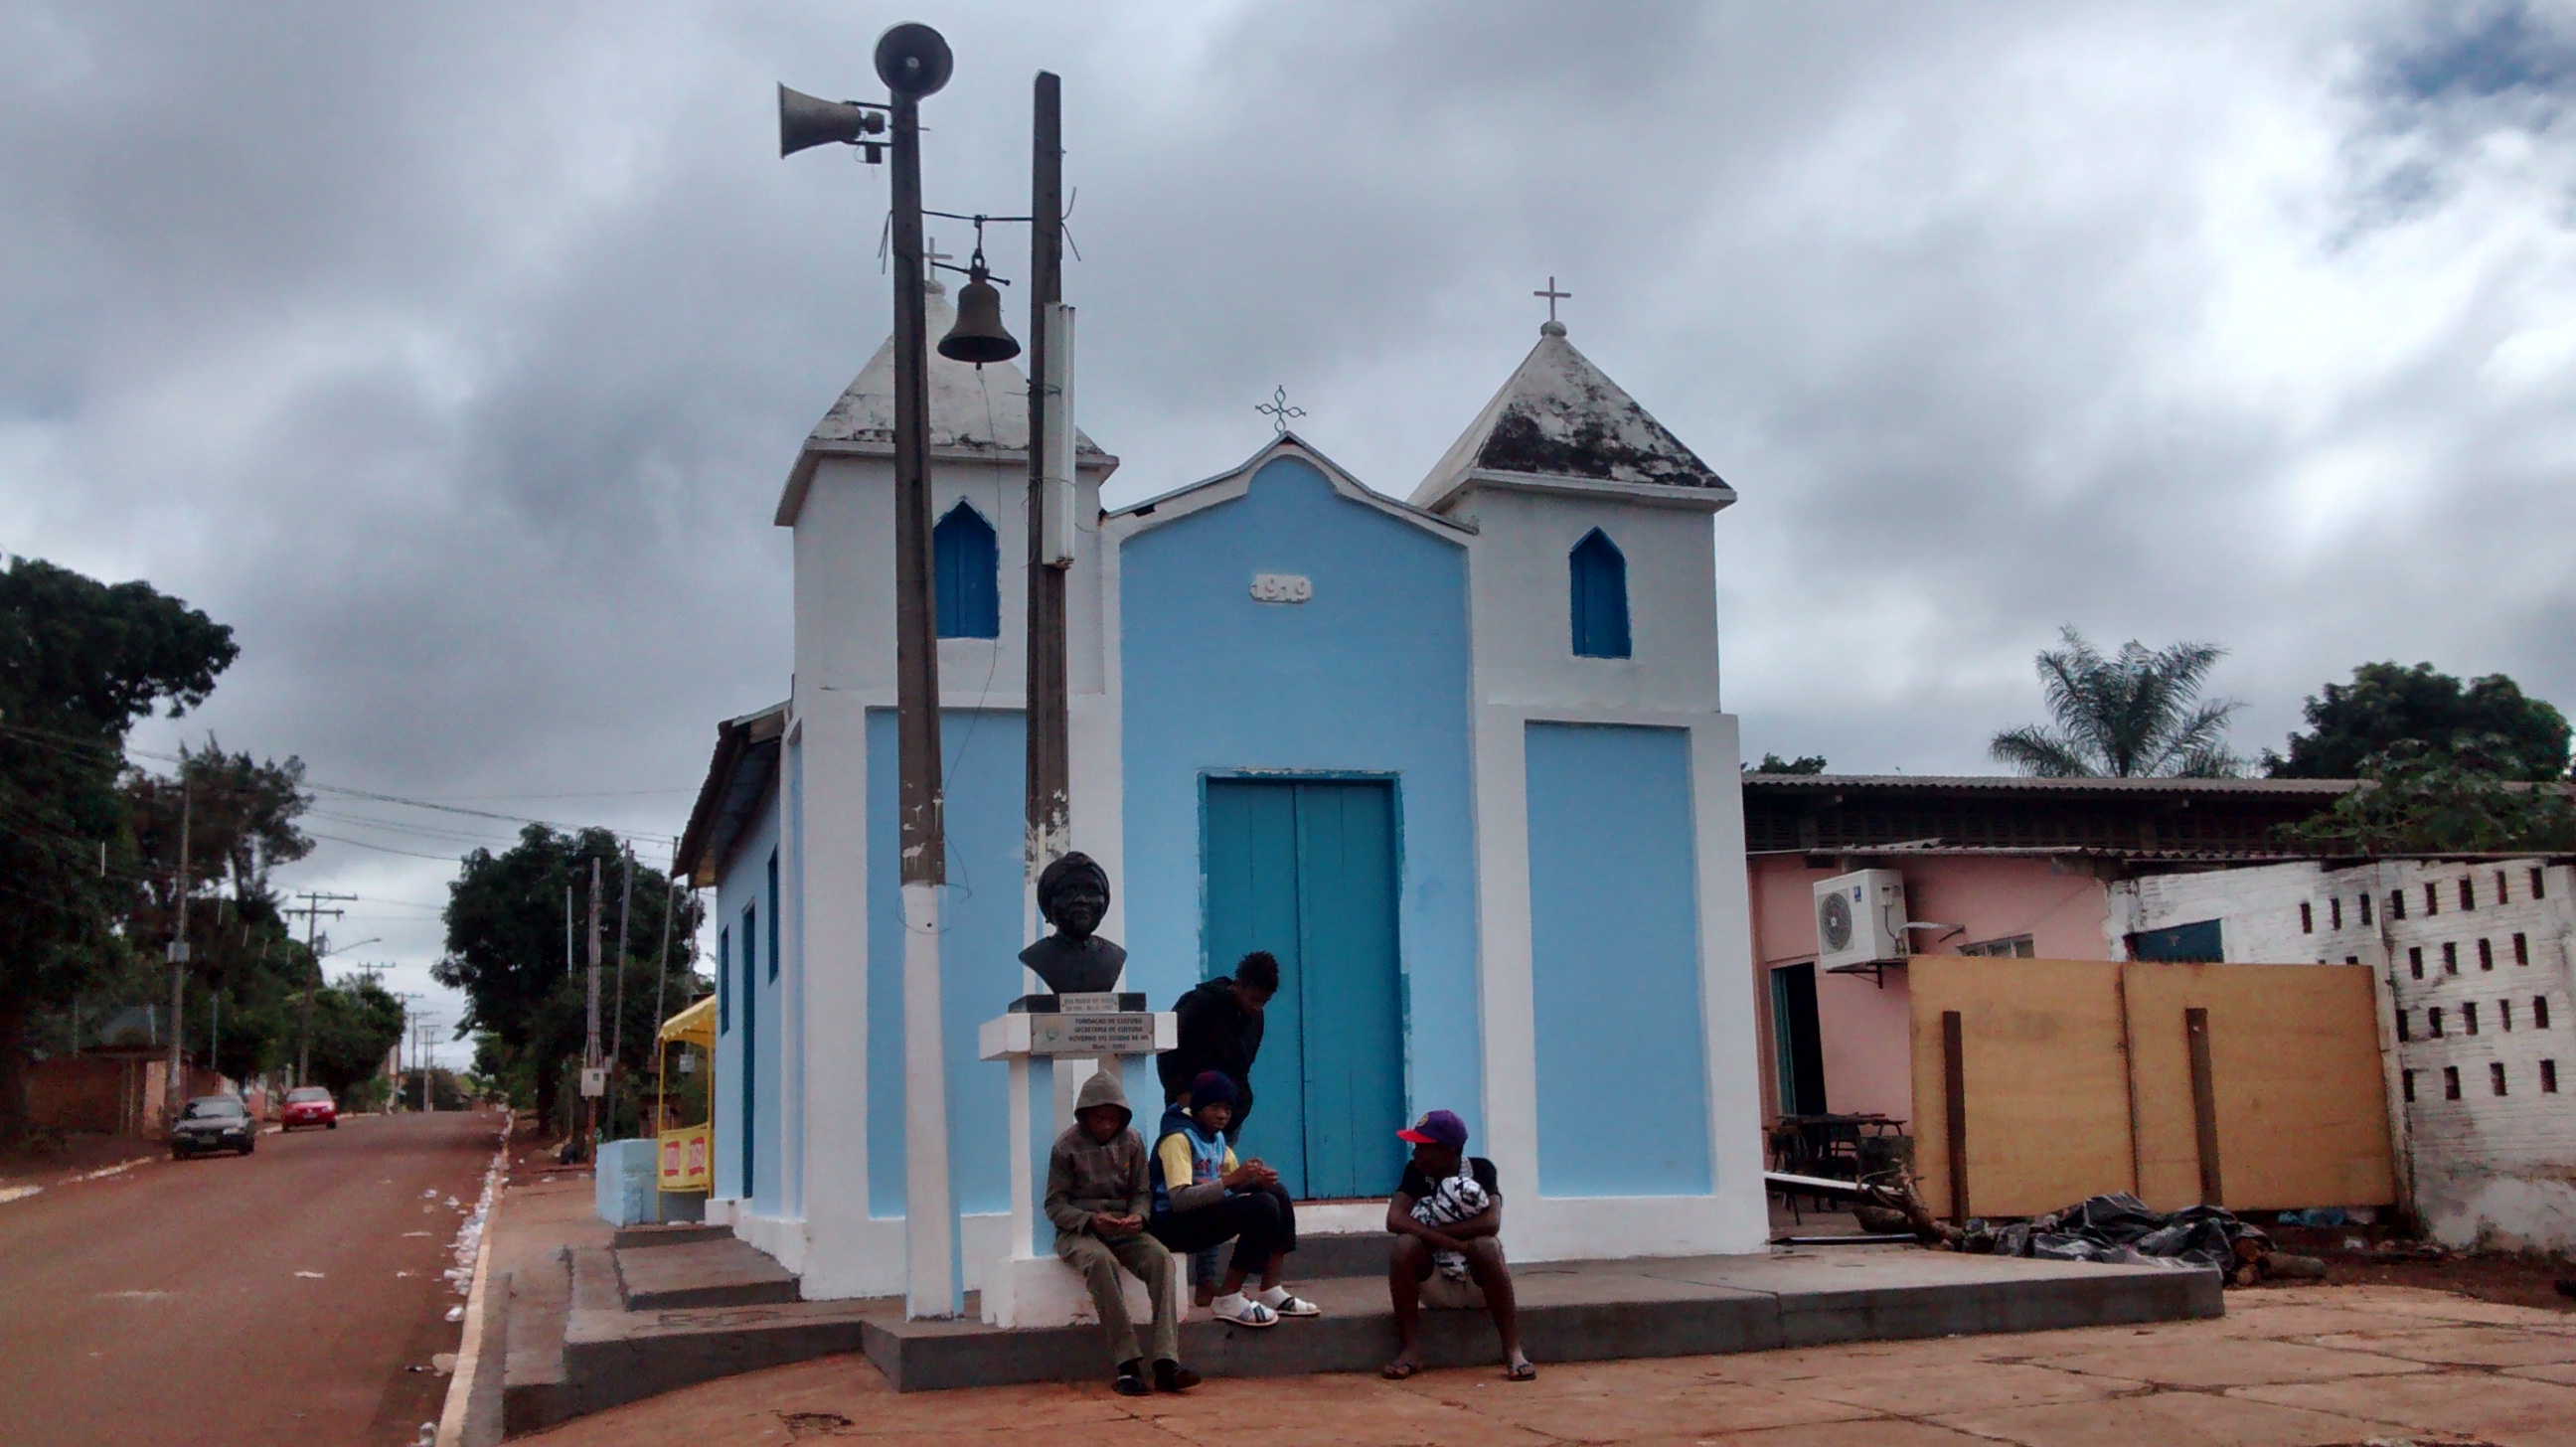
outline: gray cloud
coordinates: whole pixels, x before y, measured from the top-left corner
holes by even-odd
[[[2576,703],[2568,371],[2576,355],[2565,100],[2576,79],[2563,14],[2367,4],[2291,11],[2125,6],[924,6],[961,58],[930,110],[933,205],[1015,212],[1025,199],[1027,78],[1041,64],[1065,75],[1087,430],[1126,460],[1114,498],[1168,488],[1237,461],[1267,433],[1251,405],[1284,383],[1310,414],[1301,430],[1381,489],[1402,494],[1444,448],[1531,342],[1551,272],[1575,293],[1572,338],[1741,490],[1717,525],[1728,691],[1753,750],[1825,751],[1840,768],[1979,769],[1992,730],[2036,715],[2029,656],[2070,620],[2105,642],[2207,637],[2232,648],[2220,686],[2247,700],[2240,743],[2275,742],[2321,683],[2377,656],[2503,671]],[[192,729],[310,760],[317,779],[552,818],[675,833],[717,718],[781,697],[787,683],[787,548],[767,523],[796,442],[874,347],[887,324],[875,255],[883,177],[836,154],[775,158],[769,84],[862,97],[869,49],[891,12],[837,6],[270,6],[255,9],[22,2],[0,11],[0,544],[112,576],[145,576],[234,623],[246,653]],[[382,952],[419,988],[445,867],[336,843],[298,882],[369,895],[343,937],[386,935]],[[440,855],[465,841],[416,830],[434,816],[336,802],[325,832]],[[1025,267],[1025,235],[996,232],[1004,276]],[[481,838],[507,824],[453,817],[434,827]]]

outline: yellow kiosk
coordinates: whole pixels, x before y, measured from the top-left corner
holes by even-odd
[[[712,994],[668,1018],[658,1030],[655,1121],[658,1143],[657,1190],[665,1194],[708,1193],[712,1184],[713,1141],[712,1118],[716,997]],[[707,1102],[708,1119],[693,1125],[670,1126],[666,1098],[670,1053],[674,1047],[684,1051],[697,1049],[705,1062],[703,1099]]]

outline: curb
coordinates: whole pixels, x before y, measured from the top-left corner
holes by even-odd
[[[450,1378],[434,1440],[434,1447],[465,1447],[471,1404],[482,1356],[490,1256],[493,1238],[492,1220],[506,1191],[508,1150],[515,1113],[504,1116],[500,1145],[492,1169],[492,1194],[478,1242],[454,1373]]]

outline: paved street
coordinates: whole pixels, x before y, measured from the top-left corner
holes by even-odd
[[[56,1186],[0,1209],[0,1441],[19,1447],[160,1443],[202,1447],[339,1447],[343,1444],[411,1444],[436,1415],[446,1379],[427,1369],[434,1354],[453,1351],[461,1329],[443,1320],[460,1298],[441,1275],[497,1143],[499,1115],[453,1113],[349,1120],[337,1130],[262,1136],[253,1156],[153,1161],[111,1177]]]
[[[737,1447],[825,1440],[972,1447],[1043,1441],[1050,1447],[1548,1447],[1569,1443],[1654,1443],[1685,1447],[2303,1447],[2402,1441],[2560,1447],[2576,1444],[2576,1315],[2407,1288],[2366,1286],[2229,1292],[2226,1318],[2140,1327],[1870,1344],[1751,1354],[1544,1367],[1537,1383],[1508,1385],[1492,1370],[1433,1372],[1399,1386],[1365,1375],[1212,1382],[1186,1397],[1118,1398],[1098,1383],[894,1395],[862,1357],[830,1358],[706,1384],[573,1422],[530,1440],[542,1447],[616,1447],[641,1442]]]

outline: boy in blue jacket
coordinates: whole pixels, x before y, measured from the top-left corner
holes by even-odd
[[[1280,1316],[1318,1316],[1320,1308],[1289,1291],[1281,1281],[1284,1257],[1296,1247],[1294,1208],[1275,1172],[1257,1159],[1239,1164],[1227,1138],[1235,1095],[1233,1082],[1222,1073],[1207,1070],[1194,1079],[1187,1101],[1170,1106],[1163,1119],[1151,1162],[1153,1199],[1147,1231],[1176,1255],[1191,1255],[1233,1239],[1236,1244],[1221,1291],[1205,1304],[1218,1319],[1249,1327],[1275,1326]],[[1243,1289],[1248,1278],[1258,1273],[1263,1290],[1249,1296]]]

